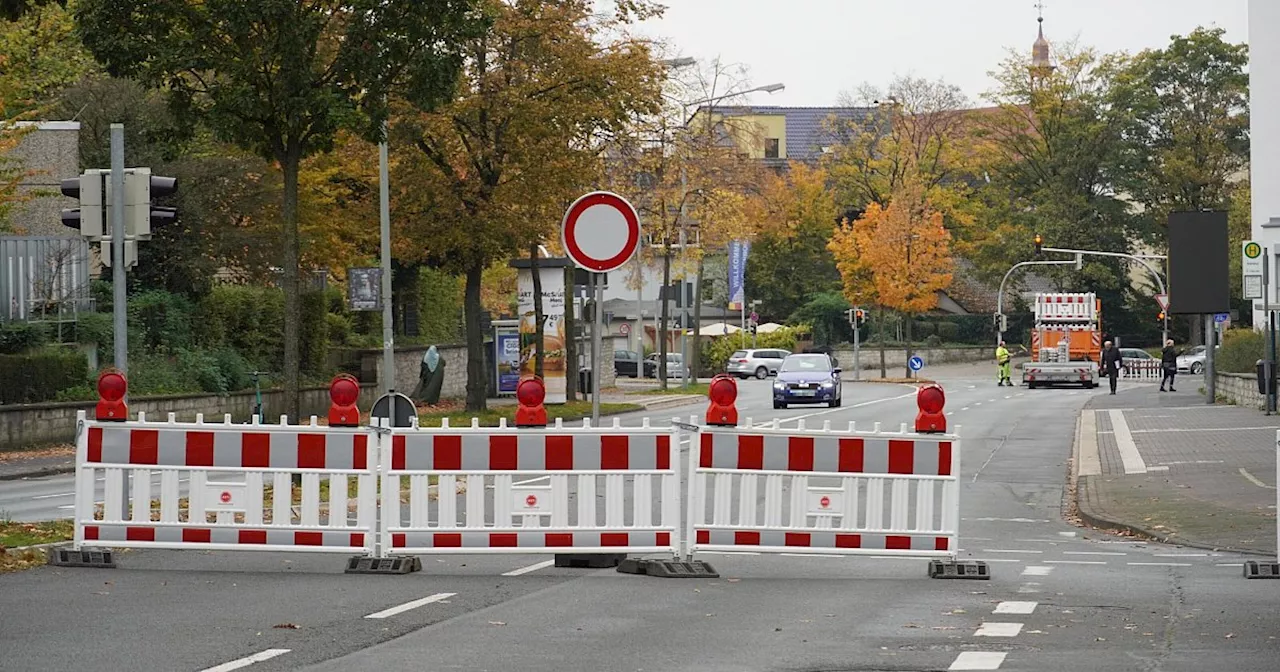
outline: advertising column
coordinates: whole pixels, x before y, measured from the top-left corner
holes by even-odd
[[[521,377],[535,375],[534,347],[540,330],[544,350],[544,381],[546,389],[545,404],[562,404],[567,402],[566,377],[567,364],[566,360],[564,320],[565,302],[563,268],[540,268],[542,293],[542,305],[545,321],[541,331],[536,323],[532,269],[518,268],[517,288],[520,319],[519,326],[519,360]]]

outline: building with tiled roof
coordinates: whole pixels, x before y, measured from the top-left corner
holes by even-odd
[[[766,165],[781,167],[791,161],[816,162],[834,145],[840,142],[841,121],[861,122],[872,118],[879,111],[875,108],[847,107],[724,106],[703,106],[695,112],[689,124],[692,128],[700,116],[710,114],[726,138],[732,136],[735,142],[749,157],[764,161]]]

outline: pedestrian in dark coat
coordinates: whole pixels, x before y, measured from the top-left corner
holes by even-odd
[[[1116,394],[1117,382],[1120,369],[1125,366],[1119,350],[1115,348],[1112,341],[1105,341],[1100,360],[1100,367],[1103,376],[1109,378],[1110,390],[1111,395]]]
[[[1163,375],[1160,390],[1161,392],[1165,391],[1165,383],[1168,382],[1168,388],[1170,392],[1176,392],[1173,386],[1175,377],[1177,372],[1177,358],[1180,354],[1174,347],[1174,341],[1170,339],[1166,341],[1162,354],[1161,363]]]

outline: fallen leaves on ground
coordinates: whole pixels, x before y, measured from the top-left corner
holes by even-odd
[[[274,629],[291,629],[295,630],[300,629],[301,626],[293,623],[282,623],[273,626]]]
[[[33,459],[55,458],[62,457],[75,457],[75,447],[71,444],[57,444],[43,448],[15,451],[8,451],[0,452],[0,463]]]

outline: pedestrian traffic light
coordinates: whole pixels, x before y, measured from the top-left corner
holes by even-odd
[[[1034,237],[1035,253],[1036,256],[1040,256],[1042,253],[1042,243],[1043,241],[1041,235],[1037,233]]]
[[[61,221],[66,226],[78,230],[82,236],[95,241],[103,236],[103,178],[99,171],[91,170],[76,178],[61,180],[60,190],[63,195],[76,199],[80,207],[61,210]]]

